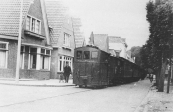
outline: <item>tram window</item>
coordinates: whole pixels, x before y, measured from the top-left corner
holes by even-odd
[[[84,51],[84,57],[82,58],[86,59],[90,59],[90,52],[88,51]]]
[[[77,51],[77,59],[82,59],[82,51]]]
[[[94,59],[98,58],[98,52],[94,51],[96,52],[92,52],[91,58]]]

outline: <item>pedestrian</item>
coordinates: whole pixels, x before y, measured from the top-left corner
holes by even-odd
[[[149,74],[149,77],[151,84],[153,80],[153,74]]]
[[[66,63],[66,66],[64,68],[64,73],[65,83],[68,83],[69,77],[69,76],[71,73],[71,66],[70,68],[69,63]]]
[[[153,81],[156,81],[156,76],[157,75],[153,74]]]
[[[165,79],[168,80],[168,71],[170,70],[166,69],[165,72]]]

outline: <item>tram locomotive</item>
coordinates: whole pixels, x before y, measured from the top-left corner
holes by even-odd
[[[83,47],[80,47],[75,49],[74,54],[74,63],[73,78],[73,82],[75,85],[79,85],[79,87],[86,86],[98,87],[116,85],[114,84],[125,82],[130,82],[139,80],[141,77],[141,72],[140,74],[141,69],[140,67],[133,63],[125,59],[124,58],[111,56],[111,54],[103,51],[96,47],[92,46],[87,46]]]

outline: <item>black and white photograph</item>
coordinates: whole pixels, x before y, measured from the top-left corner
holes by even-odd
[[[173,0],[0,0],[0,112],[173,112]]]

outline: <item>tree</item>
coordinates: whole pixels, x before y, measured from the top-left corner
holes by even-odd
[[[135,62],[137,65],[141,65],[140,53],[141,47],[137,46],[133,46],[130,50],[131,52],[131,56],[134,57],[135,57]]]
[[[171,42],[173,34],[173,29],[172,31],[173,25],[172,21],[173,19],[173,4],[172,0],[164,0],[159,3],[160,4],[155,4],[151,1],[148,2],[146,7],[147,13],[146,18],[147,16],[147,21],[148,21],[150,25],[149,29],[150,33],[148,41],[147,40],[146,45],[143,46],[140,53],[141,54],[142,66],[150,68],[154,70],[155,71],[161,71],[157,73],[157,77],[158,81],[157,80],[158,86],[158,91],[162,92],[163,91],[164,83],[164,76],[167,63],[167,60],[170,54],[169,51],[170,47],[172,43]],[[143,61],[147,61],[149,63],[147,63]]]

